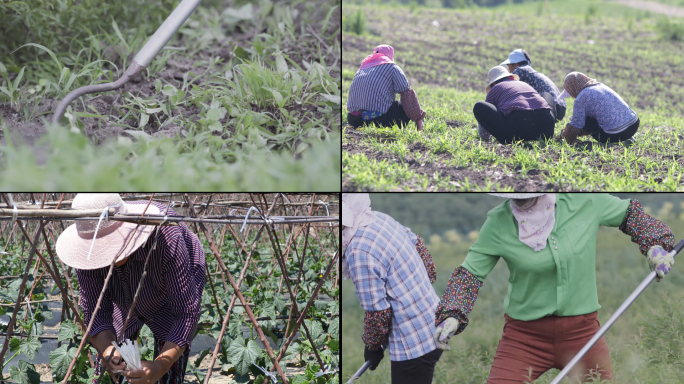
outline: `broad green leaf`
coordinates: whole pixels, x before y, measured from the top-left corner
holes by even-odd
[[[143,140],[148,141],[153,140],[152,136],[143,131],[133,130],[125,130],[123,131],[131,135],[139,140]],[[145,116],[149,116],[147,115],[142,115]]]
[[[281,52],[278,52],[275,54],[276,58],[276,67],[278,72],[281,73],[287,73],[288,71],[288,67],[286,62]]]
[[[3,62],[0,62],[0,74],[4,76],[7,76],[7,71],[6,67],[1,63]]]
[[[77,348],[73,347],[69,348],[69,345],[65,344],[49,353],[49,357],[53,375],[57,383],[57,381],[61,382],[63,379],[71,362],[76,354]]]
[[[61,323],[58,336],[58,341],[64,341],[62,340],[73,339],[77,335],[81,335],[80,328],[73,321],[66,319]]]
[[[167,85],[163,87],[162,92],[164,95],[168,96],[172,96],[176,94],[178,90],[172,85]]]
[[[10,366],[10,375],[13,381],[18,384],[40,384],[40,375],[35,371],[35,367],[33,364],[23,361],[19,361],[18,366]]]
[[[21,346],[22,342],[18,338],[12,337],[10,341],[10,352],[13,352],[17,350]]]
[[[241,329],[242,319],[239,314],[235,313],[232,313],[229,321],[228,330],[229,335],[234,339],[240,338],[242,336],[241,333]]]
[[[339,339],[339,321],[340,323],[339,317],[332,317],[331,322],[329,327],[328,332],[332,338],[337,339]]]
[[[31,360],[33,360],[35,356],[36,352],[41,346],[41,344],[37,337],[31,335],[29,338],[23,341],[19,349],[25,356]]]
[[[141,129],[145,127],[149,121],[149,115],[145,113],[141,113],[139,124],[138,128]]]
[[[323,329],[321,323],[317,320],[304,320],[312,338],[312,339],[316,339],[320,336],[323,331]]]
[[[261,350],[256,342],[250,339],[245,346],[243,339],[236,339],[231,344],[228,350],[228,357],[230,361],[235,367],[237,372],[241,374],[248,374],[251,364],[259,357]]]
[[[336,104],[341,104],[342,97],[340,96],[342,95],[333,95],[321,93],[321,97],[322,96],[327,100],[332,102]]]
[[[223,11],[222,15],[226,23],[234,24],[240,21],[245,20],[253,20],[254,16],[252,4],[249,3],[238,9],[232,8],[227,8]]]
[[[286,301],[281,297],[279,296],[274,296],[273,301],[274,305],[278,312],[283,313],[284,310],[287,305]]]

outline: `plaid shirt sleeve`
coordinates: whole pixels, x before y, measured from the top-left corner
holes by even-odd
[[[382,311],[390,308],[385,287],[387,276],[387,271],[376,258],[369,252],[362,250],[351,250],[351,255],[348,256],[349,270],[355,285],[357,294],[362,308],[367,311]]]

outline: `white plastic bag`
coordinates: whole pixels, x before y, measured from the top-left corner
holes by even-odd
[[[126,370],[142,369],[139,347],[137,340],[133,342],[128,339],[126,339],[120,348],[115,341],[112,341],[112,344],[120,354],[124,360],[126,362],[127,366]]]

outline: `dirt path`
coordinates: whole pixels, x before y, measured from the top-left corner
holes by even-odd
[[[627,6],[639,9],[646,10],[656,13],[663,14],[670,16],[680,17],[684,17],[684,8],[660,3],[656,2],[639,0],[611,0]]]

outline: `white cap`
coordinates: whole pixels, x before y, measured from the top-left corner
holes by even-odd
[[[527,59],[522,49],[516,49],[510,53],[508,59],[500,64],[504,65],[517,63],[525,61],[532,61]]]

